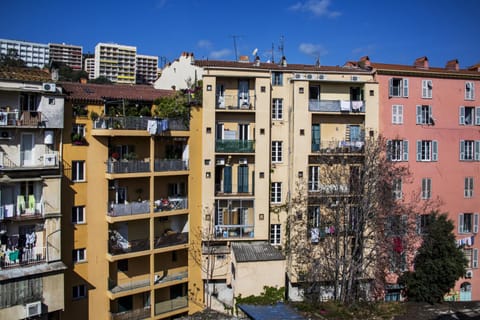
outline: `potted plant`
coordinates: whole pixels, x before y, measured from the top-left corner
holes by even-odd
[[[82,145],[86,144],[86,140],[84,136],[78,133],[74,134],[72,134],[71,139],[73,144],[76,145]]]

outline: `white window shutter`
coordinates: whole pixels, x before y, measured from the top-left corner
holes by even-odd
[[[474,157],[475,161],[480,161],[480,140],[476,140],[474,144]]]
[[[430,105],[428,108],[428,117],[427,122],[428,124],[432,124],[433,122],[433,107]]]
[[[478,233],[478,227],[479,219],[479,215],[478,213],[474,213],[474,220],[473,231],[475,234]]]
[[[476,107],[475,110],[475,125],[480,125],[480,107]]]
[[[403,140],[403,161],[408,161],[408,140]]]
[[[458,231],[459,233],[463,233],[464,231],[464,217],[463,213],[460,213],[459,216]]]
[[[389,81],[389,96],[392,97],[393,95],[393,78],[390,78]]]
[[[476,248],[475,247],[472,251],[472,268],[478,268],[478,249]]]
[[[435,140],[433,140],[432,143],[432,161],[438,161],[438,142]]]
[[[422,120],[422,106],[418,105],[416,107],[416,124],[421,124]]]
[[[462,140],[460,142],[460,160],[465,160],[465,142],[466,141]]]
[[[409,92],[408,85],[408,79],[403,79],[403,95],[404,97],[408,97],[409,93],[408,90]]]
[[[416,159],[417,161],[421,161],[421,154],[422,146],[422,142],[421,140],[417,140],[416,143],[417,148],[416,149]]]
[[[427,95],[428,90],[427,83],[429,82],[426,80],[422,80],[422,97],[425,98],[426,98],[428,94]]]
[[[460,106],[459,109],[459,124],[464,125],[465,123],[465,110],[464,106]]]
[[[403,105],[398,105],[397,108],[398,113],[397,115],[397,119],[399,124],[403,124]],[[479,123],[480,121],[480,116],[479,118]]]
[[[397,119],[397,114],[398,110],[397,105],[392,105],[392,123],[395,124],[396,124],[398,120]]]

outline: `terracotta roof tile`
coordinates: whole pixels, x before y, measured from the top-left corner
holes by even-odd
[[[11,67],[0,67],[0,79],[4,80],[36,82],[51,82],[51,76],[47,69],[45,70],[33,68]]]
[[[371,66],[376,69],[379,73],[386,74],[390,72],[420,73],[431,74],[442,74],[447,77],[449,76],[456,77],[464,75],[469,76],[480,77],[480,73],[478,71],[466,69],[450,70],[447,68],[434,67],[430,67],[427,69],[423,69],[410,65],[389,64],[372,62]]]
[[[61,82],[60,85],[66,95],[65,99],[67,100],[88,102],[103,103],[104,99],[123,99],[137,101],[153,101],[158,98],[175,94],[173,90],[156,89],[152,86],[142,85],[126,85],[112,84],[108,85],[102,84],[85,84],[79,83]]]

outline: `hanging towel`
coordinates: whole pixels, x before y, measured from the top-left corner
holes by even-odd
[[[29,195],[28,200],[28,208],[32,210],[36,209],[35,208],[35,196],[33,195]]]
[[[24,213],[25,207],[25,199],[23,195],[18,195],[17,198],[17,215],[20,215],[23,211]]]
[[[350,101],[346,100],[341,100],[340,103],[340,110],[343,111],[350,111]]]
[[[147,129],[150,134],[153,135],[157,133],[157,121],[155,120],[148,120],[147,125]]]

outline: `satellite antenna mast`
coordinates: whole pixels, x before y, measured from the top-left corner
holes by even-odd
[[[274,63],[275,62],[274,59],[274,43],[272,43],[271,56],[271,62]]]
[[[284,51],[284,37],[283,34],[280,38],[280,42],[279,49],[282,57],[284,57],[285,56]]]
[[[237,43],[237,38],[238,38],[242,37],[238,35],[233,35],[231,36],[233,39],[234,50],[235,56],[235,61],[238,61]]]

